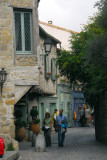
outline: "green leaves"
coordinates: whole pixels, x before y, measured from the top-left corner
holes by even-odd
[[[99,6],[99,11],[97,15],[91,18],[90,19],[90,23],[84,26],[84,28],[81,32],[77,34],[71,33],[71,41],[70,39],[71,47],[71,54],[66,51],[62,51],[60,55],[58,55],[57,60],[57,62],[61,75],[67,76],[71,83],[76,83],[78,80],[83,86],[84,92],[87,102],[93,104],[94,106],[96,97],[102,91],[107,89],[107,23],[104,22],[107,22],[107,0],[103,0],[96,4]]]

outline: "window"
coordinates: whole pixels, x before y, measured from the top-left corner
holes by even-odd
[[[32,20],[31,22],[32,15],[31,11],[27,10],[14,10],[15,26],[15,48],[16,54],[32,54]]]

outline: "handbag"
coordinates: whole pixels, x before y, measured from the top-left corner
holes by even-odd
[[[46,126],[43,126],[42,129],[42,131],[48,131],[50,129]]]
[[[45,126],[42,126],[42,131],[45,131]]]

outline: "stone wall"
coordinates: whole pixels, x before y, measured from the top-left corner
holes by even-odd
[[[7,73],[7,79],[5,83],[3,84],[2,93],[2,99],[0,99],[0,137],[3,137],[5,142],[6,148],[8,143],[13,142],[14,149],[18,149],[18,143],[14,140],[15,136],[14,115],[13,117],[14,109],[14,104],[30,89],[33,85],[37,85],[39,82],[39,74],[38,65],[37,54],[38,36],[39,38],[38,25],[37,0],[0,0],[0,69],[4,67]],[[34,43],[33,54],[31,55],[15,55],[14,38],[14,17],[13,10],[14,6],[16,8],[21,8],[32,9],[33,19],[31,20],[35,19],[35,22],[33,22],[33,39]]]
[[[56,81],[53,81],[51,78],[47,79],[46,80],[45,74],[44,59],[45,52],[44,49],[43,42],[44,44],[44,40],[41,36],[40,39],[40,47],[39,51],[40,49],[40,53],[39,56],[40,54],[39,61],[39,69],[40,67],[39,71],[39,75],[40,85],[41,89],[43,89],[44,94],[45,93],[56,94]],[[52,58],[56,58],[56,46],[57,45],[53,44],[51,52],[49,55],[49,70],[51,73],[51,60]]]
[[[107,91],[106,91],[100,95],[99,102],[95,109],[95,127],[96,135],[96,139],[106,144],[107,144]]]

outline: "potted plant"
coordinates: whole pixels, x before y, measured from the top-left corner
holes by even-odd
[[[39,117],[37,117],[39,113],[35,106],[33,106],[30,112],[30,114],[32,117],[32,124],[30,130],[32,130],[34,134],[38,134],[40,131],[40,124],[39,126],[40,119],[37,118]]]
[[[49,75],[53,74],[51,72],[47,72],[48,76]]]
[[[16,134],[16,138],[18,141],[22,141],[26,135],[26,122],[21,120],[21,118],[23,115],[22,111],[19,109],[18,109],[14,112],[15,120],[16,118],[15,123],[16,128],[15,129]]]

